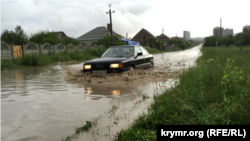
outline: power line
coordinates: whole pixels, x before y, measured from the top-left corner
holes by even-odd
[[[101,11],[105,11],[107,10],[99,9],[95,8],[86,6],[81,4],[79,5],[77,5],[74,3],[69,2],[65,0],[62,0],[66,3],[69,4],[80,7],[80,5],[85,7],[97,10]],[[116,17],[122,20],[126,21],[130,23],[136,24],[135,22],[137,22],[138,23],[142,25],[143,25],[143,24],[136,21],[134,20],[131,21],[125,20],[124,18],[120,18],[120,17],[113,15]],[[85,2],[81,2],[81,1],[79,2],[83,3]],[[88,3],[84,3],[86,4],[88,4]],[[133,21],[135,21],[134,23]],[[91,4],[89,4],[89,5],[90,5]],[[98,7],[99,7],[99,6],[98,5]],[[79,1],[79,0],[78,0],[78,1]]]
[[[82,3],[83,3],[90,5],[94,5],[92,6],[103,8],[103,7],[98,6],[88,3],[78,0],[76,0]]]
[[[98,8],[89,7],[85,5],[80,4],[72,3],[69,2],[64,0],[65,3],[69,4],[83,8],[81,6],[88,8],[89,8],[101,11],[103,12],[105,10],[96,9]]]
[[[109,3],[106,3],[100,0],[97,1],[107,4]]]
[[[84,2],[78,0],[79,2],[87,4],[93,6],[102,8],[102,7],[94,5]],[[131,23],[131,21],[126,20],[123,18],[118,17],[120,16],[113,15],[116,17],[122,20],[127,21]],[[139,22],[132,19],[129,20],[135,21],[132,23],[134,23],[134,24],[138,23],[144,26],[143,24]],[[99,8],[98,10],[100,10]],[[106,4],[106,3],[105,2],[105,4]],[[96,9],[96,8],[95,7],[95,9]],[[105,10],[104,9],[104,11],[105,11]],[[135,23],[134,22],[135,22],[137,22]]]

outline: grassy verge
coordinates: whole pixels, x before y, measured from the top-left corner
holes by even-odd
[[[19,59],[15,59],[11,60],[7,59],[1,59],[1,70],[6,69],[16,69],[32,67],[44,66],[50,64],[59,62],[74,61],[83,61],[90,60],[96,58],[97,58],[98,54],[102,54],[105,50],[101,49],[92,48],[90,49],[86,49],[85,51],[77,52],[67,52],[67,51],[55,54],[56,53],[50,53],[47,55],[41,55],[35,54],[25,55],[23,58]]]
[[[160,95],[154,95],[154,103],[148,108],[148,114],[140,115],[127,130],[123,130],[117,133],[116,140],[122,141],[133,140],[156,140],[157,132],[157,125],[221,125],[250,124],[250,50],[250,46],[239,48],[235,47],[225,48],[202,48],[202,56],[197,61],[197,66],[189,68],[189,70],[184,72],[179,78],[179,84],[174,89],[170,89]]]

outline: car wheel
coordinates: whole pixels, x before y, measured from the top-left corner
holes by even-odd
[[[131,66],[129,70],[132,70],[133,72],[134,69],[135,68]]]
[[[151,62],[150,68],[154,68],[154,64]]]

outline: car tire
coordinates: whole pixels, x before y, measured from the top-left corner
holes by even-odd
[[[129,70],[132,70],[133,72],[134,69],[135,68],[131,66]]]
[[[151,62],[150,68],[154,68],[154,64]]]

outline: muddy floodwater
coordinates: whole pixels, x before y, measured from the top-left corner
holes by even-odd
[[[1,71],[1,140],[4,141],[59,141],[75,133],[75,127],[79,127],[83,125],[88,121],[95,121],[96,125],[88,132],[79,135],[73,140],[108,140],[113,139],[115,134],[122,129],[126,129],[139,114],[146,113],[147,106],[153,102],[153,95],[162,93],[168,88],[173,87],[178,83],[175,77],[181,74],[182,70],[195,64],[196,59],[198,58],[201,46],[197,46],[187,50],[154,55],[155,67],[145,71],[139,70],[129,71],[125,73],[101,76],[89,75],[81,73],[83,63],[75,64],[64,63],[51,65],[43,67],[32,68],[20,70],[9,70]]]

